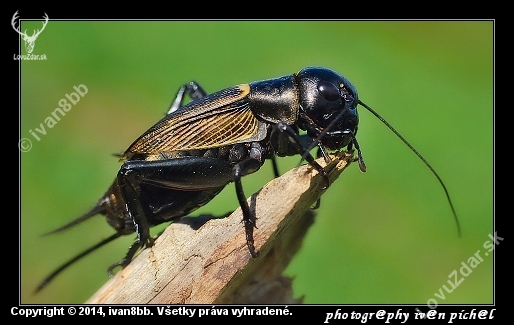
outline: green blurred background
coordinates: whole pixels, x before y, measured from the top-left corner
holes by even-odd
[[[123,152],[133,140],[164,115],[179,86],[195,79],[210,93],[233,85],[291,74],[307,66],[322,66],[333,69],[347,77],[358,89],[360,99],[375,109],[418,149],[440,174],[449,189],[462,225],[463,237],[459,239],[449,206],[438,182],[408,148],[364,108],[360,108],[359,142],[368,168],[368,173],[361,173],[355,163],[324,194],[316,220],[305,239],[303,246],[285,272],[292,277],[295,294],[307,303],[400,303],[426,304],[433,297],[438,304],[493,303],[493,258],[483,246],[493,228],[493,23],[488,21],[468,22],[372,22],[368,21],[286,22],[177,22],[173,21],[101,22],[51,21],[37,40],[33,54],[46,54],[47,61],[21,61],[21,137],[32,140],[32,150],[21,154],[21,263],[21,303],[82,303],[108,279],[106,267],[122,258],[133,240],[132,236],[120,239],[76,263],[39,294],[33,295],[34,288],[53,269],[79,252],[111,234],[112,230],[100,216],[66,232],[46,237],[40,235],[69,221],[89,209],[111,184],[120,165],[112,154]],[[58,106],[58,102],[82,83],[89,90],[59,122],[37,141],[32,134]],[[448,281],[451,274],[479,250],[483,260],[452,293],[445,292],[444,300],[433,295]],[[221,214],[238,207],[233,185],[229,185],[220,195],[198,212]],[[273,176],[268,162],[261,171],[243,179],[248,196]],[[282,172],[297,165],[298,157],[279,160]],[[22,29],[39,29],[42,22],[22,22]]]

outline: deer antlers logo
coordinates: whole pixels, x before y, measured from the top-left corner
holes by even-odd
[[[20,19],[19,18],[18,16],[18,12],[17,10],[13,16],[11,23],[13,28],[13,29],[17,31],[22,37],[22,38],[25,43],[25,47],[27,51],[28,54],[31,54],[34,48],[36,39],[37,39],[41,32],[43,31],[47,24],[49,19],[47,14],[46,14],[42,17],[45,18],[45,22],[43,23],[43,27],[39,30],[35,30],[31,36],[27,35],[26,30],[22,33],[20,30],[21,26],[21,23],[19,27],[16,27],[16,20]]]

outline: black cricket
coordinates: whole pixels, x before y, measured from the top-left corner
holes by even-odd
[[[55,233],[69,228],[97,214],[103,214],[116,233],[81,253],[58,268],[43,280],[36,290],[41,290],[57,275],[77,260],[120,236],[136,233],[137,237],[124,258],[108,268],[109,275],[117,266],[126,267],[139,249],[152,246],[154,241],[150,234],[150,227],[166,222],[177,220],[209,202],[229,183],[235,182],[237,199],[242,209],[246,238],[246,244],[252,257],[259,256],[254,247],[253,232],[257,220],[248,206],[241,181],[243,176],[256,172],[264,163],[266,159],[271,159],[278,178],[275,156],[290,156],[299,154],[329,182],[325,171],[309,152],[317,146],[319,155],[329,161],[328,152],[345,149],[349,151],[357,150],[357,161],[362,172],[366,169],[356,137],[359,119],[357,109],[359,103],[378,118],[393,132],[421,159],[437,178],[446,193],[460,236],[460,225],[448,192],[442,180],[431,166],[394,128],[372,109],[358,99],[357,90],[346,78],[331,70],[320,67],[308,67],[292,75],[234,86],[209,95],[194,81],[181,87],[166,116],[133,142],[121,157],[122,165],[112,185],[91,210],[77,219],[50,233]],[[186,94],[193,100],[188,105],[183,104]]]

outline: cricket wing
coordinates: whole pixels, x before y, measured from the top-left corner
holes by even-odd
[[[250,86],[245,84],[223,90],[190,103],[176,112],[168,115],[139,137],[125,152],[121,159],[125,159],[133,154],[154,154],[206,149],[218,147],[253,140],[262,140],[265,135],[262,131],[263,123],[259,121],[251,111],[247,97]]]

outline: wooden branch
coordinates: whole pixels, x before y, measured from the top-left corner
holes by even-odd
[[[302,301],[293,299],[290,279],[281,274],[299,248],[307,228],[312,224],[314,216],[310,208],[324,191],[325,181],[310,165],[302,165],[271,181],[249,199],[250,208],[257,212],[257,227],[254,231],[255,246],[261,255],[257,258],[252,258],[246,245],[245,234],[240,208],[226,218],[212,219],[196,230],[185,222],[174,222],[157,238],[153,247],[143,250],[128,266],[121,270],[98,290],[86,303],[102,304],[168,304],[187,303],[200,304],[223,303],[260,303],[264,304],[279,303],[297,303]],[[353,156],[345,152],[333,157],[333,161],[326,167],[331,183],[335,180],[351,161]],[[323,159],[317,159],[320,165],[325,166]]]

